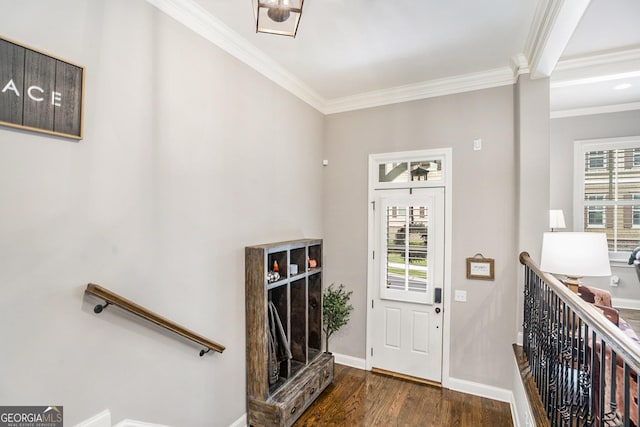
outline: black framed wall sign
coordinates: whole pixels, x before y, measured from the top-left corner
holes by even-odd
[[[83,136],[83,113],[85,68],[29,47],[23,46],[0,35],[0,125],[61,136],[80,140]]]

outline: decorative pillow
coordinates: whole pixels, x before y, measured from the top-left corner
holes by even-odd
[[[578,290],[578,296],[586,302],[591,303],[595,303],[595,295],[591,290],[591,289],[585,286],[580,286]]]
[[[611,301],[611,295],[608,291],[596,288],[592,288],[582,285],[578,288],[578,294],[584,301],[595,304],[610,307],[612,306]]]

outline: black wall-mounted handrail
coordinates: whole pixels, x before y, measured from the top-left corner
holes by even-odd
[[[111,291],[96,284],[89,283],[84,293],[95,296],[105,301],[104,305],[97,304],[94,308],[94,313],[100,314],[108,305],[115,305],[140,317],[172,332],[182,336],[205,347],[206,348],[200,351],[200,357],[212,350],[221,353],[225,350],[225,347],[198,334],[135,303]]]

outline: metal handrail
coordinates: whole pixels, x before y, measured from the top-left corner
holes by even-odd
[[[108,305],[114,305],[134,314],[161,327],[201,345],[207,350],[200,350],[200,357],[212,350],[221,353],[225,350],[224,346],[208,339],[186,328],[147,309],[99,285],[90,283],[87,286],[85,293],[95,296],[105,301],[105,305],[96,305],[93,311],[97,314],[102,312]]]

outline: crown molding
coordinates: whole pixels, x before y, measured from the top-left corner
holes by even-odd
[[[475,73],[433,80],[375,91],[329,100],[325,109],[325,114],[332,114],[349,111],[416,100],[501,86],[515,84],[514,72],[509,65],[501,68]]]
[[[574,32],[591,0],[540,0],[536,12],[525,47],[525,53],[531,65],[531,78],[542,78],[549,77],[554,70],[562,53]]]
[[[327,100],[254,46],[203,8],[193,0],[146,0],[147,2],[255,70],[325,115],[440,96],[514,84],[516,76],[529,71],[526,55],[517,55],[512,61],[512,65],[476,73],[461,75],[390,88]]]
[[[534,17],[531,23],[525,44],[523,55],[527,60],[528,65],[535,52],[538,48],[543,33],[542,29],[549,6],[549,0],[538,0],[538,1]]]
[[[621,51],[599,54],[581,57],[562,59],[559,61],[554,71],[559,72],[585,68],[589,68],[603,66],[611,66],[611,64],[616,64],[625,63],[636,62],[640,64],[640,48],[634,48]]]
[[[553,79],[550,84],[551,89],[575,86],[593,84],[603,82],[640,77],[640,70],[635,70],[635,71],[616,73],[606,73],[593,76],[569,78]]]
[[[515,55],[511,58],[511,67],[513,71],[515,76],[518,76],[524,74],[528,74],[531,72],[529,64],[527,57],[524,53],[520,53]]]
[[[634,103],[629,103],[613,105],[590,107],[574,109],[552,111],[550,114],[551,119],[572,117],[601,114],[621,112],[629,111],[640,110],[640,102],[632,102]]]
[[[195,2],[191,0],[145,0],[150,4],[209,41],[285,89],[319,111],[323,110],[325,101],[321,96],[299,79],[266,55]]]

